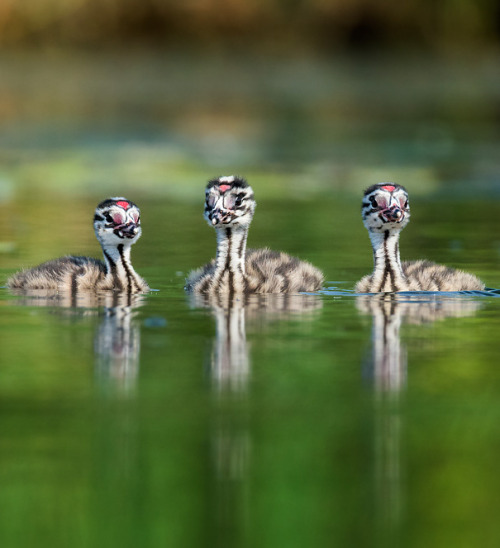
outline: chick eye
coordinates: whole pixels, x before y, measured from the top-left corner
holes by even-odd
[[[370,202],[373,208],[378,208],[378,205],[375,196],[371,196],[369,199]]]
[[[241,206],[242,202],[242,198],[241,196],[237,196],[235,199],[235,204],[234,202],[235,207],[237,207]]]

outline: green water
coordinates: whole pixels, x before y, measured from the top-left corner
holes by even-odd
[[[497,294],[439,295],[357,298],[351,291],[355,282],[372,268],[369,241],[360,219],[360,192],[363,186],[386,179],[406,184],[411,195],[412,219],[400,238],[403,259],[427,258],[475,272],[490,287],[500,287],[499,198],[494,147],[499,142],[492,109],[498,102],[497,74],[486,63],[467,67],[483,84],[470,82],[460,64],[444,65],[450,84],[417,84],[429,68],[409,65],[400,80],[401,62],[373,77],[377,64],[263,65],[236,81],[231,95],[213,75],[223,78],[222,65],[192,64],[166,76],[157,60],[120,60],[119,68],[132,63],[122,81],[128,84],[142,76],[145,85],[119,87],[115,59],[69,61],[57,58],[41,68],[28,58],[24,82],[14,61],[7,59],[3,93],[18,108],[4,127],[16,128],[2,150],[0,284],[16,269],[69,253],[100,256],[90,225],[94,206],[107,195],[124,194],[142,207],[143,236],[132,251],[135,267],[156,291],[130,302],[109,298],[98,304],[82,296],[75,305],[63,299],[18,297],[0,288],[0,539],[2,546],[187,546],[376,546],[445,547],[496,546],[500,543],[498,453],[500,449],[500,300]],[[236,171],[248,176],[259,201],[248,244],[286,250],[323,268],[328,281],[323,292],[289,298],[276,296],[225,306],[193,302],[182,291],[186,273],[213,257],[216,237],[202,219],[203,187],[209,176]],[[62,72],[67,76],[60,87],[34,93],[32,84]],[[208,78],[199,90],[188,85],[199,72]],[[229,75],[246,75],[238,65],[229,65]],[[391,89],[408,94],[407,106]],[[369,88],[376,100],[365,106]]]
[[[4,545],[77,545],[268,546],[305,544],[445,546],[495,545],[500,539],[497,523],[500,377],[499,358],[500,299],[493,296],[429,296],[415,302],[408,296],[395,301],[359,300],[348,291],[357,277],[372,266],[368,238],[362,233],[347,246],[322,236],[323,243],[277,236],[257,219],[286,208],[294,219],[329,227],[332,218],[343,218],[338,199],[318,207],[279,202],[263,206],[256,215],[252,245],[270,244],[309,257],[340,281],[330,281],[324,294],[286,298],[280,296],[233,306],[205,308],[189,301],[182,290],[184,274],[213,253],[214,236],[198,210],[159,201],[143,205],[144,235],[134,249],[135,266],[158,290],[130,304],[110,301],[100,308],[82,298],[82,308],[67,307],[71,303],[14,297],[1,291],[2,366],[0,372],[1,460],[0,529]],[[463,226],[462,250],[440,250],[449,261],[459,265],[471,254],[476,262],[471,268],[494,286],[498,256],[471,247]],[[193,223],[193,234],[167,239],[168,223],[182,223]],[[410,235],[417,231],[417,201],[403,250],[415,256]],[[358,205],[352,198],[353,225],[359,224]],[[82,219],[81,233],[91,233],[88,219]],[[42,219],[52,205],[38,203]],[[480,206],[489,218],[491,203]],[[166,229],[155,234],[150,228],[156,225]],[[162,213],[170,207],[169,221]],[[88,252],[98,252],[93,242]]]

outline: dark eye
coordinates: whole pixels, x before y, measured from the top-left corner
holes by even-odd
[[[103,214],[107,222],[108,221],[109,223],[113,223],[114,222],[112,217],[110,213],[108,212],[106,212]]]
[[[371,196],[369,199],[370,202],[373,208],[378,208],[378,205],[375,196]]]
[[[237,196],[235,200],[235,207],[237,207],[241,206],[242,202],[242,198],[241,196]]]

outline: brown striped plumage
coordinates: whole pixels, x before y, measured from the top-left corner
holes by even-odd
[[[94,217],[94,231],[104,253],[104,262],[90,257],[68,256],[46,262],[31,269],[18,272],[7,281],[7,286],[12,289],[23,290],[47,290],[75,292],[81,290],[115,290],[134,293],[150,290],[148,284],[135,271],[130,261],[130,248],[141,236],[140,211],[135,204],[121,197],[106,199],[97,206]]]
[[[295,293],[307,291],[316,291],[322,287],[323,279],[322,273],[308,262],[302,261],[285,253],[273,251],[268,249],[246,250],[246,243],[248,231],[256,205],[252,188],[241,177],[220,177],[209,182],[206,191],[205,217],[209,224],[215,227],[218,241],[216,258],[205,266],[192,272],[187,279],[186,290],[197,293],[208,294],[227,293],[232,294],[255,293]]]
[[[426,260],[400,262],[399,245],[399,237],[401,230],[409,223],[410,213],[407,191],[402,186],[392,183],[380,183],[370,187],[365,191],[362,204],[362,215],[364,224],[369,233],[373,248],[374,264],[374,271],[360,280],[355,287],[357,293],[368,293],[398,291],[447,291],[484,290],[484,284],[474,275]]]

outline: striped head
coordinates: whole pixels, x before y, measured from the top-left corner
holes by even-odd
[[[227,176],[213,179],[207,184],[204,217],[210,225],[216,228],[222,228],[235,227],[248,228],[251,222],[256,206],[253,190],[243,178],[236,176]]]
[[[96,207],[94,218],[94,228],[97,239],[104,245],[108,245],[117,246],[121,244],[128,245],[132,245],[138,240],[141,235],[140,210],[134,203],[122,197],[113,197],[103,201]]]
[[[363,222],[368,231],[373,232],[382,232],[396,230],[400,231],[408,224],[410,216],[408,193],[404,187],[394,183],[379,183],[369,187],[364,194],[362,204],[362,214]]]

